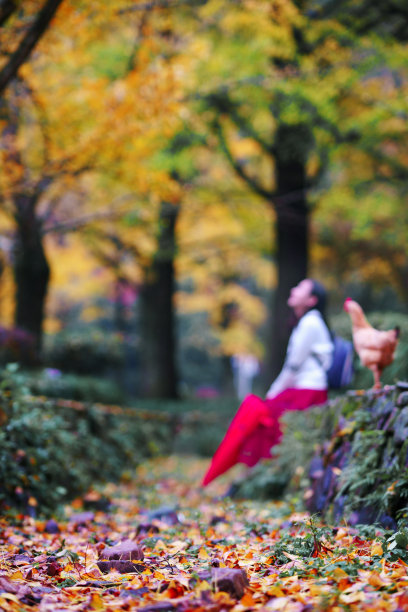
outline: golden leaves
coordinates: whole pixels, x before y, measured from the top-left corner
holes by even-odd
[[[42,600],[41,609],[77,609],[117,611],[128,605],[140,607],[167,602],[169,606],[199,610],[242,612],[249,610],[280,610],[292,612],[308,608],[335,612],[344,606],[368,611],[402,609],[406,606],[407,567],[404,561],[388,561],[379,538],[371,540],[355,536],[355,530],[345,525],[337,529],[329,548],[322,538],[319,557],[311,557],[293,549],[285,554],[287,561],[277,562],[272,553],[285,549],[285,544],[297,540],[308,541],[308,514],[292,513],[285,504],[272,502],[214,502],[214,497],[225,489],[226,480],[212,484],[210,490],[199,488],[197,484],[205,469],[206,461],[172,456],[149,461],[139,467],[135,481],[120,485],[109,485],[106,492],[115,502],[115,513],[98,512],[95,521],[76,531],[69,522],[60,521],[61,534],[56,537],[44,532],[44,522],[21,516],[18,531],[3,518],[0,523],[3,538],[0,606],[8,612],[33,609],[24,599],[31,594]],[[163,521],[153,521],[160,531],[155,535],[134,536],[144,545],[145,569],[136,574],[120,574],[114,571],[102,576],[96,566],[98,551],[106,540],[116,541],[134,530],[136,523],[146,521],[146,510],[168,502],[170,494],[180,505],[183,516],[182,523],[168,525]],[[250,581],[242,596],[237,597],[215,588],[210,577],[212,564],[229,568],[244,568]],[[47,569],[53,562],[49,558],[57,557],[61,570],[53,575]],[[25,549],[24,560],[19,559],[19,548]],[[80,511],[80,499],[74,505]]]
[[[382,545],[380,542],[376,541],[374,541],[371,547],[371,551],[370,552],[371,556],[382,556],[383,554],[383,550]]]

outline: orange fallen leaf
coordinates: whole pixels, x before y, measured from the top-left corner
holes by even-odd
[[[281,588],[276,586],[272,586],[268,588],[266,592],[267,594],[268,595],[276,597],[284,597],[285,595]]]
[[[378,541],[374,541],[371,546],[371,548],[370,552],[371,556],[382,556],[383,554],[383,549],[381,543]]]
[[[24,577],[21,571],[19,570],[17,571],[8,576],[11,580],[20,580],[24,579]]]
[[[333,572],[333,577],[334,577],[336,581],[338,581],[349,578],[348,574],[342,569],[338,567],[337,566]]]
[[[245,593],[243,597],[241,598],[240,603],[242,605],[248,607],[254,606],[256,602],[254,600],[251,594],[252,593]]]
[[[184,588],[180,583],[173,580],[173,581],[170,582],[166,591],[166,595],[171,599],[177,598],[183,596],[184,594]]]
[[[20,600],[17,597],[17,596],[11,593],[2,593],[2,596],[1,596],[3,599],[12,601],[18,604],[20,604]]]
[[[209,555],[206,549],[204,548],[200,548],[198,555],[198,558],[202,560],[205,560],[209,558]]]
[[[153,572],[153,574],[154,578],[162,580],[163,580],[167,577],[164,574],[157,570]]]
[[[99,593],[92,593],[90,599],[89,608],[92,610],[104,610],[105,606],[103,601]]]

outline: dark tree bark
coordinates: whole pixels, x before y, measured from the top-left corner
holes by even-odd
[[[223,355],[221,358],[221,388],[223,395],[231,397],[236,395],[234,387],[233,371],[231,361],[231,355]],[[234,301],[223,304],[221,321],[220,325],[221,329],[226,330],[230,327],[236,317],[237,309],[237,305]],[[224,279],[225,283],[229,279]]]
[[[277,287],[274,298],[272,337],[270,348],[270,375],[272,379],[278,374],[282,366],[290,333],[290,311],[287,304],[290,289],[307,276],[309,255],[308,250],[309,212],[306,197],[307,184],[306,165],[313,137],[308,127],[302,124],[289,126],[283,124],[278,127],[275,142],[275,175],[277,195],[274,199],[276,214],[276,260],[278,279]]]
[[[239,177],[244,180],[250,189],[272,205],[276,213],[276,244],[275,259],[277,268],[278,282],[273,304],[267,360],[267,382],[274,378],[279,372],[282,366],[290,333],[289,310],[286,303],[291,288],[308,275],[308,248],[309,212],[306,194],[309,186],[306,171],[307,161],[314,144],[312,128],[305,123],[293,124],[279,123],[274,139],[274,144],[269,145],[257,135],[245,119],[241,117],[228,100],[221,96],[209,100],[219,112],[223,110],[228,112],[230,117],[244,133],[249,133],[275,162],[275,191],[267,190],[253,175],[249,175],[245,168],[233,155],[230,149],[219,118],[214,118],[214,125],[222,148],[229,162]]]
[[[0,72],[0,94],[1,96],[7,86],[16,76],[20,67],[29,57],[37,43],[46,31],[59,6],[64,0],[47,0],[38,14],[36,19],[28,30],[15,51],[10,57],[8,61]],[[8,3],[10,14],[15,10],[12,3]],[[6,12],[3,16],[3,20],[7,19]],[[4,11],[7,11],[7,2],[4,7]]]
[[[44,250],[41,220],[36,216],[37,205],[42,194],[50,184],[50,177],[44,177],[35,183],[30,181],[29,175],[25,171],[24,178],[15,188],[13,196],[13,205],[10,211],[14,217],[16,226],[13,249],[13,270],[15,281],[15,303],[14,322],[16,326],[27,331],[32,335],[34,344],[34,356],[29,356],[30,360],[38,361],[41,350],[45,302],[50,275],[50,271]],[[1,114],[6,118],[6,125],[2,133],[2,145],[6,155],[7,164],[11,167],[24,168],[20,150],[16,144],[18,131],[19,109],[13,102],[2,99],[0,103]]]
[[[12,14],[17,10],[17,5],[15,1],[16,0],[1,0],[0,3],[0,27],[4,25]]]
[[[34,201],[25,195],[17,195],[16,200],[16,216],[17,228],[14,255],[14,272],[16,284],[16,297],[15,326],[24,329],[33,335],[37,357],[40,355],[45,307],[45,303],[50,275],[50,269],[45,254],[40,226],[35,214]]]
[[[143,288],[140,295],[141,321],[141,378],[143,395],[147,397],[165,398],[174,399],[178,398],[177,379],[177,368],[175,358],[176,350],[175,317],[173,300],[175,283],[174,276],[174,259],[176,247],[175,230],[177,218],[179,210],[177,206],[164,202],[161,208],[159,228],[158,249],[151,266],[147,272]]]

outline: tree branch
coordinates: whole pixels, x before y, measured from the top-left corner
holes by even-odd
[[[280,194],[272,190],[267,190],[258,183],[258,181],[246,173],[243,167],[233,156],[229,148],[221,124],[217,118],[214,123],[221,147],[225,154],[230,164],[238,176],[245,181],[252,191],[256,193],[264,199],[270,204],[274,206],[276,210],[284,208],[288,208],[288,214],[292,214],[294,219],[298,217],[298,212],[290,207],[291,205],[297,203],[301,197],[305,197],[309,189],[303,188]]]
[[[372,157],[372,159],[380,165],[386,164],[393,172],[392,177],[386,176],[383,177],[378,171],[377,179],[383,179],[391,181],[407,181],[408,175],[408,167],[402,163],[400,163],[396,157],[392,157],[378,149],[370,147],[364,146],[362,147],[366,154]]]
[[[59,6],[64,0],[47,0],[43,7],[38,14],[36,19],[29,29],[16,50],[11,56],[9,60],[0,73],[0,95],[2,94],[9,83],[17,74],[20,67],[28,58],[39,40],[43,35],[47,29]]]
[[[230,164],[238,176],[245,181],[252,191],[253,191],[270,203],[272,203],[274,193],[262,187],[257,180],[247,174],[242,165],[233,156],[226,140],[221,124],[217,118],[214,122],[215,129],[217,133],[221,147],[225,154]]]
[[[270,155],[274,155],[274,148],[272,143],[266,141],[242,115],[238,111],[237,104],[231,100],[226,89],[222,89],[213,93],[202,96],[202,97],[211,108],[215,109],[218,113],[227,115],[239,129],[242,133],[251,138],[260,145],[264,152]]]
[[[106,210],[97,212],[91,214],[85,215],[76,219],[58,223],[43,229],[42,232],[43,235],[53,232],[66,233],[71,231],[75,231],[92,223],[96,221],[101,220],[113,219],[121,215],[119,213],[115,212],[110,209]]]
[[[22,89],[31,100],[35,110],[38,114],[39,118],[38,124],[42,135],[43,143],[43,168],[49,163],[49,157],[48,152],[51,147],[51,139],[48,133],[47,126],[48,121],[46,112],[44,106],[37,95],[36,91],[33,88],[24,78],[18,78],[18,82]]]
[[[208,0],[152,0],[149,2],[143,3],[133,5],[119,10],[117,14],[125,14],[138,11],[148,11],[156,9],[163,9],[172,8],[184,5],[197,6],[205,5]]]
[[[127,211],[123,208],[128,205],[124,202],[123,202],[122,206],[114,210],[114,207],[119,205],[114,200],[110,206],[103,210],[94,212],[75,219],[54,224],[47,227],[43,227],[42,232],[43,235],[53,232],[57,232],[64,233],[77,230],[90,224],[96,221],[105,220],[111,220],[116,219],[123,215]],[[118,199],[123,201],[134,198],[134,194],[129,194]]]
[[[12,14],[16,11],[17,7],[17,6],[14,0],[2,0],[0,3],[0,27],[2,27]]]
[[[137,259],[142,257],[141,251],[136,244],[127,242],[122,239],[117,235],[113,233],[106,232],[97,228],[92,228],[91,237],[96,236],[98,240],[104,240],[111,244],[117,251],[121,251],[122,253],[129,254]],[[102,250],[99,251],[102,253]]]

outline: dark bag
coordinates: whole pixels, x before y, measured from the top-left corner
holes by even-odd
[[[332,389],[340,389],[348,386],[351,382],[354,374],[353,363],[353,343],[339,336],[334,335],[332,336],[333,346],[333,357],[331,366],[327,371],[328,386]]]

